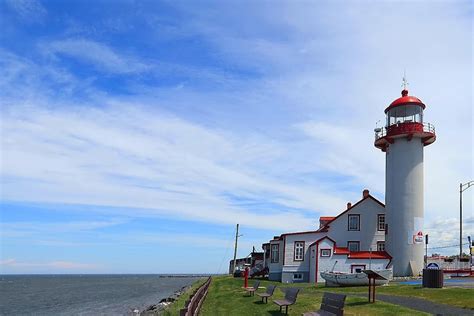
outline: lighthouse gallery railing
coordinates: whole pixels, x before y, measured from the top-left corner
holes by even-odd
[[[411,130],[414,132],[420,132],[419,128],[413,128],[419,126],[416,122],[415,124],[397,123],[399,124],[395,124],[388,127],[377,128],[373,131],[375,131],[375,140],[377,140],[383,137],[387,136],[387,131],[388,131],[393,128],[397,128],[403,124],[404,126],[408,127],[406,131],[407,133]],[[423,127],[422,131],[425,132],[435,134],[435,128],[433,124],[429,123],[422,123]]]

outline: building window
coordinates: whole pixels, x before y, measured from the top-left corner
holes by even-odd
[[[293,280],[303,280],[303,274],[301,273],[294,273],[293,276]]]
[[[320,254],[321,257],[330,257],[331,255],[331,249],[321,249]]]
[[[384,231],[385,229],[385,214],[378,214],[377,217],[377,225],[378,231]]]
[[[385,251],[385,242],[383,241],[378,241],[377,244],[377,251]]]
[[[348,215],[348,230],[351,231],[359,231],[360,229],[360,215],[358,214],[350,214],[352,215]]]
[[[304,259],[304,252],[305,242],[301,241],[296,241],[294,245],[294,261],[303,261]]]
[[[279,245],[277,244],[272,244],[271,247],[271,263],[278,263],[279,261]]]
[[[354,252],[360,251],[360,242],[358,241],[348,241],[347,243],[347,247],[349,251]]]
[[[362,273],[362,271],[366,269],[366,266],[364,265],[351,265],[351,273]]]

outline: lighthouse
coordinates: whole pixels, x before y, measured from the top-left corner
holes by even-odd
[[[406,81],[404,77],[404,84],[402,92],[402,96],[393,101],[385,110],[386,118],[386,123],[385,127],[375,129],[375,146],[385,152],[386,158],[386,192],[385,196],[386,218],[385,245],[387,252],[392,256],[393,276],[409,276],[416,275],[423,269],[424,253],[424,239],[423,230],[424,208],[424,180],[423,163],[424,147],[433,143],[436,138],[435,130],[432,124],[424,122],[424,116],[425,104],[415,96],[410,96],[406,87]]]

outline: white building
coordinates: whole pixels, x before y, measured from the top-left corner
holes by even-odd
[[[364,190],[362,199],[352,206],[349,202],[346,209],[336,217],[320,217],[320,228],[313,231],[286,233],[275,237],[268,243],[262,245],[267,256],[266,260],[269,270],[269,279],[286,283],[293,282],[324,282],[318,273],[330,270],[345,272],[352,272],[367,268],[378,269],[386,269],[391,261],[391,257],[385,250],[385,205],[370,195],[368,190]]]
[[[423,225],[424,215],[423,195],[424,186],[423,163],[424,147],[433,143],[436,139],[435,131],[432,124],[424,122],[424,110],[426,106],[420,99],[408,95],[408,91],[404,88],[400,97],[394,101],[385,109],[386,117],[386,127],[375,129],[375,146],[386,153],[386,184],[385,205],[370,195],[368,190],[364,190],[362,199],[353,206],[348,203],[347,209],[335,217],[321,217],[319,229],[312,231],[281,234],[262,246],[268,255],[269,279],[285,282],[320,282],[319,272],[330,270],[348,272],[363,268],[382,269],[392,267],[394,276],[409,276],[419,274],[423,268],[424,254],[424,242]]]

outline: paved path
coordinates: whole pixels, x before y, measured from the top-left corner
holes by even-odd
[[[427,300],[419,298],[403,296],[390,295],[380,294],[376,294],[376,299],[389,303],[402,306],[416,310],[428,313],[435,315],[474,315],[474,310],[465,309],[444,304],[437,303]],[[362,296],[361,294],[356,296]]]

